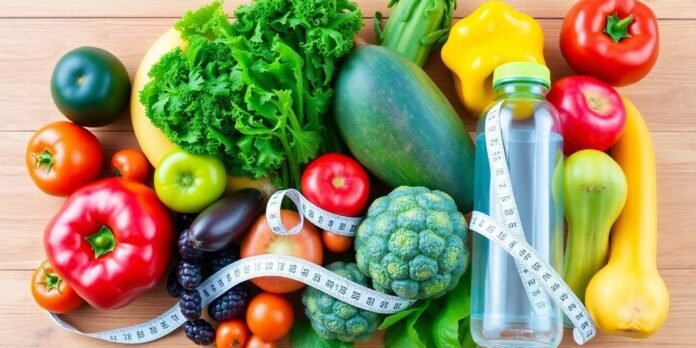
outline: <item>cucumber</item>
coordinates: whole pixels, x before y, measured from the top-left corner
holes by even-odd
[[[341,135],[354,156],[374,175],[390,186],[422,186],[443,191],[453,197],[460,211],[467,213],[472,210],[473,192],[474,145],[459,116],[444,95],[422,69],[402,56],[384,47],[363,44],[358,46],[344,62],[338,73],[335,89],[334,114]]]

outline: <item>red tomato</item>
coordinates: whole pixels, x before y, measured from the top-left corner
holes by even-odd
[[[355,160],[347,156],[336,153],[330,153],[321,156],[312,161],[305,170],[302,177],[302,191],[306,198],[321,208],[333,213],[345,216],[357,216],[364,208],[367,203],[370,187],[369,178],[364,168]]]
[[[150,166],[149,162],[145,156],[141,151],[130,149],[123,149],[114,154],[111,159],[111,170],[115,176],[133,180],[144,183],[147,179],[150,171]]]
[[[547,99],[555,106],[559,113],[560,126],[563,137],[564,152],[567,156],[582,149],[595,149],[601,151],[607,151],[622,135],[626,120],[626,111],[620,96],[611,86],[597,79],[586,76],[570,76],[557,81],[553,85]]]
[[[60,277],[56,274],[51,264],[46,260],[34,272],[31,285],[32,295],[39,306],[53,313],[66,313],[75,310],[83,304],[84,300]]]
[[[252,335],[249,340],[246,346],[246,348],[275,348],[277,347],[276,342],[267,342],[256,336]]]
[[[321,239],[316,229],[311,223],[305,222],[301,231],[295,235],[287,236],[278,235],[271,231],[267,224],[265,215],[261,215],[243,238],[240,252],[241,258],[264,254],[277,254],[294,256],[321,265],[323,260],[323,252]],[[277,293],[287,293],[303,288],[304,284],[300,282],[282,277],[258,277],[251,280],[255,285],[266,291]],[[290,210],[281,210],[281,218],[285,227],[289,229],[298,224],[300,220],[298,213]]]
[[[330,232],[331,231],[322,230],[322,240],[326,248],[330,251],[336,253],[341,253],[346,251],[351,248],[353,242],[353,238],[348,237]]]
[[[241,319],[232,319],[223,322],[217,327],[215,339],[216,348],[244,348],[249,337],[247,325]]]
[[[96,179],[100,172],[103,159],[103,153],[99,140],[90,132],[84,128],[71,122],[61,121],[48,124],[35,133],[28,144],[25,157],[26,166],[32,179],[39,188],[46,193],[58,196],[65,196],[69,195],[79,188]]]
[[[281,338],[290,332],[294,319],[294,312],[291,304],[288,299],[281,295],[264,292],[253,298],[248,307],[246,315],[246,320],[250,330],[256,336],[265,341],[275,341]]]

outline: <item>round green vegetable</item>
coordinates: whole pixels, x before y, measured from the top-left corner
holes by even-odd
[[[118,117],[122,115],[129,104],[131,87],[129,77],[125,66],[112,54],[105,50],[94,47],[81,47],[68,52],[62,56],[56,65],[51,78],[51,91],[54,102],[60,111],[70,120],[80,125],[90,127],[100,127],[114,122]]]
[[[469,252],[465,244],[468,228],[465,218],[457,209],[453,199],[446,193],[421,187],[412,187],[402,186],[392,191],[389,195],[375,200],[369,209],[367,217],[360,226],[356,234],[355,245],[357,265],[362,273],[371,278],[375,289],[382,292],[395,294],[408,299],[422,299],[438,297],[455,287],[468,266]]]
[[[157,166],[154,176],[154,185],[158,197],[168,208],[181,213],[197,213],[204,209],[218,199],[224,192],[227,180],[225,168],[221,161],[211,156],[202,156],[190,154],[179,149],[175,149],[163,157]]]
[[[305,306],[305,312],[317,334],[326,339],[336,339],[346,342],[352,342],[356,340],[367,340],[382,322],[382,315],[355,307],[311,287],[307,287],[302,296],[302,301]],[[327,266],[326,268],[343,277],[364,286],[368,286],[367,278],[363,275],[354,263],[335,262]]]

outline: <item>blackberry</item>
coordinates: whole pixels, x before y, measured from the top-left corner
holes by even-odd
[[[166,286],[168,294],[172,297],[178,298],[181,294],[182,288],[179,282],[178,283],[177,273],[175,269],[172,269],[169,273],[168,277],[167,278]]]
[[[200,263],[184,260],[180,260],[177,266],[177,279],[178,281],[184,289],[191,290],[195,289],[202,281],[202,267]]]
[[[181,292],[179,304],[182,314],[189,320],[194,320],[199,319],[202,313],[202,298],[197,290],[185,290],[185,289]]]
[[[209,270],[212,275],[228,265],[239,260],[239,254],[231,249],[224,249],[217,252],[211,253],[209,257],[208,262]]]
[[[175,225],[177,232],[181,232],[189,228],[190,226],[197,216],[197,214],[175,213],[174,216]]]
[[[183,327],[186,337],[198,345],[208,345],[212,344],[215,340],[215,331],[211,325],[211,324],[202,319],[198,319],[194,321],[187,321]]]
[[[187,229],[180,233],[178,241],[178,252],[181,257],[186,260],[195,261],[199,261],[203,259],[204,251],[197,249],[193,247],[190,241],[189,234],[189,230]]]
[[[243,313],[248,303],[249,295],[247,290],[244,284],[239,284],[226,292],[208,305],[208,315],[214,320],[220,322],[237,316]]]

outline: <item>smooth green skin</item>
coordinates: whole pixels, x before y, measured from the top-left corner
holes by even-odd
[[[422,69],[399,54],[383,47],[371,45],[361,45],[356,48],[347,59],[340,70],[335,84],[334,116],[342,137],[355,157],[373,174],[392,187],[403,186],[424,186],[430,189],[443,191],[453,197],[460,212],[469,213],[473,206],[473,188],[474,148],[473,143],[459,116],[444,95]]]
[[[194,155],[175,149],[162,158],[154,173],[154,183],[157,196],[165,205],[176,212],[187,213],[196,213],[201,211],[218,199],[224,192],[227,180],[226,172],[223,163],[214,157]]]
[[[400,53],[421,67],[425,64],[434,46],[442,44],[447,38],[456,4],[454,0],[391,0],[387,7],[394,7],[383,30],[381,30],[380,23],[383,17],[378,11],[375,15],[375,31],[381,46],[386,47]]]
[[[583,301],[587,285],[592,277],[606,262],[609,243],[609,234],[613,224],[621,212],[625,203],[627,195],[627,183],[625,175],[619,165],[609,156],[603,152],[595,150],[582,150],[568,157],[565,163],[564,174],[564,202],[566,219],[568,223],[568,236],[564,267],[564,279],[576,295]]]
[[[122,115],[129,104],[131,87],[129,78],[126,68],[114,55],[102,49],[93,47],[81,47],[68,52],[62,56],[56,65],[51,78],[51,91],[54,102],[60,111],[70,120],[80,125],[90,127],[99,127],[112,123]]]

